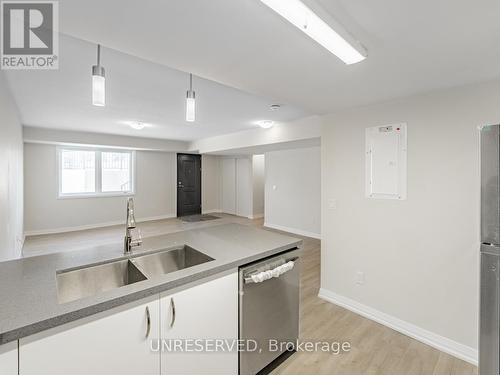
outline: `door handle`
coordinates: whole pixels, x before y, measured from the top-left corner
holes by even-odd
[[[170,324],[170,328],[174,328],[173,327],[175,323],[176,317],[176,311],[175,304],[173,296],[170,300],[170,304],[172,313],[172,316]]]
[[[251,283],[259,283],[273,278],[277,278],[293,269],[295,265],[295,261],[299,258],[297,257],[287,261],[287,262],[273,269],[265,271],[257,272],[253,272],[250,274],[244,276],[244,283],[248,284]]]
[[[150,333],[151,327],[151,320],[149,308],[150,307],[146,306],[146,315],[147,325],[146,334],[146,338],[148,338]]]

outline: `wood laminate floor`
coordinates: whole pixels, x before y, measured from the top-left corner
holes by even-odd
[[[478,375],[477,367],[439,351],[395,331],[321,299],[317,296],[320,282],[320,240],[302,237],[304,241],[304,253],[301,271],[300,336],[302,340],[350,342],[351,348],[349,352],[337,355],[319,351],[311,353],[303,352],[295,353],[270,374],[276,375],[320,375],[324,374],[353,375]],[[40,255],[52,252],[77,250],[93,245],[105,244],[122,241],[124,226],[109,227],[62,234],[36,236],[27,238],[23,251],[24,256]],[[138,224],[144,237],[233,222],[262,227],[262,219],[252,220],[228,215],[216,214],[222,219],[206,222],[188,223],[175,219],[161,220]]]

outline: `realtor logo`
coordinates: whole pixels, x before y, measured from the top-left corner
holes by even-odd
[[[1,69],[58,69],[58,1],[1,1],[1,40],[0,63]]]

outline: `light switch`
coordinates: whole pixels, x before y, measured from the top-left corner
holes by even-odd
[[[273,185],[272,188],[274,191],[277,190],[277,186],[275,185]]]
[[[337,200],[332,198],[330,199],[328,199],[328,209],[335,210],[333,209],[337,209]]]
[[[364,272],[360,271],[359,270],[356,274],[356,284],[361,285],[363,285],[365,282],[365,277]]]

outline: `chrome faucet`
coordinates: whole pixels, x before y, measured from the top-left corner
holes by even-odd
[[[134,229],[136,229],[136,223],[134,213],[134,203],[133,198],[129,197],[127,200],[127,204],[126,227],[126,232],[124,240],[124,254],[126,255],[131,253],[133,247],[141,246],[142,240],[140,234],[137,229],[137,238],[134,239]]]

